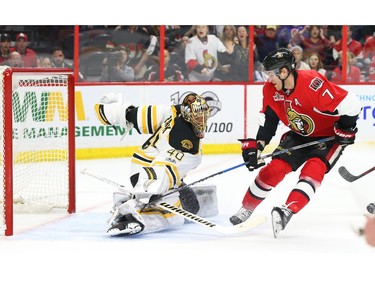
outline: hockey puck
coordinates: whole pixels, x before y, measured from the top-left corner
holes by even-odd
[[[369,213],[374,214],[375,214],[375,204],[373,203],[371,203],[367,205],[367,209]]]

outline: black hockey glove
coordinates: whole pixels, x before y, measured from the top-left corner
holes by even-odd
[[[345,129],[340,127],[338,122],[336,122],[334,126],[335,137],[335,141],[341,145],[349,145],[354,144],[355,138],[355,136],[358,130],[355,126],[355,128],[347,128]]]
[[[249,138],[251,139],[239,139],[241,142],[242,156],[247,168],[251,171],[265,165],[264,159],[260,159],[261,153],[261,152],[264,148],[264,146],[259,142],[258,142],[254,139]]]

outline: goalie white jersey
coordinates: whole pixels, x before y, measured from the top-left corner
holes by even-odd
[[[201,139],[203,138],[210,110],[204,98],[192,93],[185,97],[181,105],[166,106],[162,105],[150,105],[135,107],[126,102],[118,102],[119,98],[113,95],[109,95],[102,98],[102,103],[95,106],[99,120],[108,125],[120,125],[128,131],[133,127],[138,133],[151,135],[145,143],[134,152],[131,162],[130,181],[134,190],[132,194],[120,193],[114,193],[114,202],[113,215],[109,223],[108,234],[117,235],[121,234],[132,235],[143,231],[143,233],[157,231],[173,226],[184,224],[184,218],[164,210],[156,206],[150,198],[154,195],[163,196],[159,200],[178,207],[183,206],[195,212],[199,211],[199,203],[195,193],[187,188],[165,195],[169,190],[180,187],[183,179],[190,170],[194,169],[201,163],[202,157]]]
[[[202,155],[201,148],[201,141],[194,133],[191,127],[191,124],[185,121],[180,114],[179,106],[161,106],[152,105],[137,107],[127,113],[127,120],[133,124],[138,133],[143,134],[153,134],[133,155],[131,173],[131,181],[134,187],[136,180],[135,175],[139,173],[145,167],[157,167],[160,172],[164,171],[167,176],[167,181],[166,190],[159,190],[158,193],[163,193],[172,188],[181,185],[181,180],[186,176],[187,172],[197,167],[201,162]]]

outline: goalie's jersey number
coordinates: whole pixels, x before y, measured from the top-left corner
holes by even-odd
[[[224,122],[219,123],[215,122],[211,122],[206,128],[206,132],[211,133],[213,133],[232,132],[233,128],[233,123],[231,122],[226,123]]]

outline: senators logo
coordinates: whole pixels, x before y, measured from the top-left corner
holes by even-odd
[[[291,105],[291,101],[287,101],[285,104],[285,108],[289,125],[292,130],[302,135],[307,136],[311,134],[313,132],[315,125],[313,121],[309,116],[302,114],[300,114],[293,109]]]

